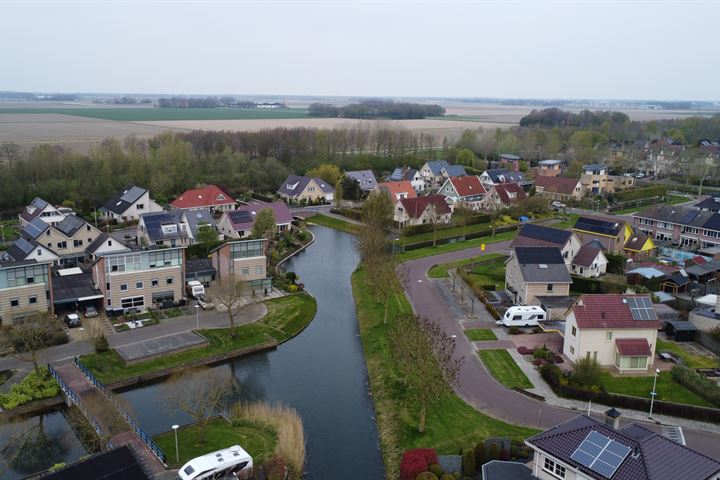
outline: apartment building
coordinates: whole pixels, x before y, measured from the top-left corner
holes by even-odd
[[[52,291],[51,262],[39,262],[35,260],[19,261],[12,260],[8,254],[0,254],[0,324],[4,326],[11,325],[39,312],[52,311]]]
[[[216,272],[216,278],[218,282],[233,280],[237,282],[248,282],[254,295],[270,293],[272,286],[272,281],[268,276],[265,249],[266,240],[262,239],[235,241],[224,243],[210,252],[213,266]]]

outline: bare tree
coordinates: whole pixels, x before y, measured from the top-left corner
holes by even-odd
[[[34,368],[37,373],[41,371],[38,361],[38,351],[51,345],[51,339],[53,334],[57,332],[58,328],[55,322],[51,319],[47,313],[39,313],[33,317],[27,318],[23,323],[0,330],[0,342],[7,351],[12,352],[12,355],[21,360],[32,363]]]
[[[444,221],[444,214],[436,204],[432,203],[427,205],[426,213],[426,217],[427,221],[431,224],[433,231],[433,247],[435,247],[437,243],[437,233],[439,224]]]
[[[243,299],[248,295],[249,285],[245,282],[238,282],[233,277],[219,281],[213,288],[208,290],[208,296],[218,309],[226,309],[231,329],[230,332],[232,338],[235,334],[235,319],[240,310],[244,305]]]
[[[3,142],[0,146],[0,151],[5,158],[8,164],[8,166],[12,167],[13,163],[20,158],[21,153],[21,149],[20,145],[14,142]]]
[[[458,225],[463,227],[463,237],[465,237],[467,227],[470,223],[475,213],[472,209],[468,208],[466,204],[460,201],[454,208],[453,216],[455,220]]]
[[[171,380],[163,384],[163,396],[168,406],[175,411],[181,411],[187,414],[198,424],[200,431],[200,444],[205,442],[205,428],[212,415],[219,413],[229,398],[233,390],[233,382],[231,377],[216,370],[205,368],[196,368],[198,369],[187,370],[174,375]]]

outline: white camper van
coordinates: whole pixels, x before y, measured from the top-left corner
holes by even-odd
[[[237,445],[231,447],[194,458],[182,466],[178,472],[178,480],[199,480],[229,478],[236,478],[242,480],[248,480],[253,478],[253,461],[251,456],[239,446]]]
[[[519,327],[531,327],[538,326],[538,321],[543,321],[547,319],[547,314],[540,306],[514,306],[509,308],[503,317],[496,323],[510,327],[514,326]]]
[[[188,281],[186,285],[186,290],[189,297],[193,298],[197,298],[204,295],[205,291],[204,287],[202,283],[198,281]]]

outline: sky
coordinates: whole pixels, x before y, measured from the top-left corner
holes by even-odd
[[[48,92],[90,92],[182,94],[301,95],[401,97],[448,97],[720,100],[717,23],[720,13],[720,1],[691,2],[635,1],[319,1],[89,1],[81,2],[0,0],[0,90]]]

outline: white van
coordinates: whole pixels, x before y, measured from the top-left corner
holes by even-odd
[[[186,290],[188,295],[192,298],[197,298],[204,295],[205,291],[204,287],[202,283],[198,281],[188,281],[186,285]]]
[[[180,468],[178,472],[178,480],[199,480],[229,478],[236,478],[242,480],[248,480],[253,478],[253,461],[251,456],[238,445],[214,452],[192,459]]]
[[[514,326],[519,327],[531,327],[538,326],[538,322],[547,319],[547,314],[540,306],[514,306],[509,308],[503,317],[496,323],[510,327]]]

